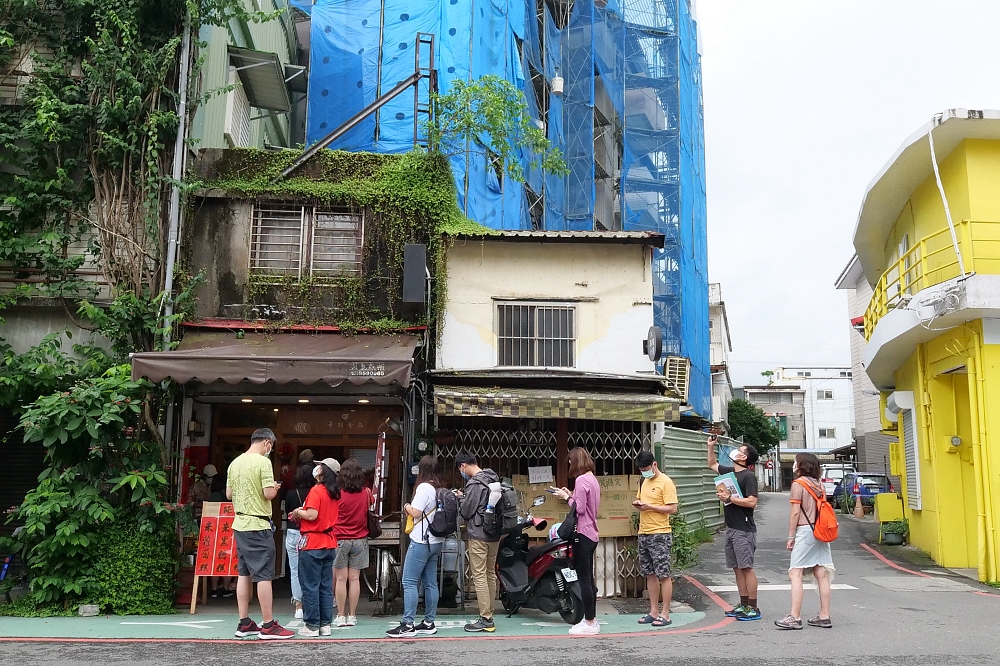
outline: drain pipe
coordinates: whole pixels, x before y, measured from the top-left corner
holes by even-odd
[[[172,181],[168,210],[169,227],[168,232],[164,288],[165,299],[163,321],[163,348],[167,349],[171,340],[171,327],[170,320],[175,310],[172,296],[174,276],[174,268],[176,261],[181,211],[180,202],[180,184],[183,177],[183,169],[186,146],[187,98],[191,43],[191,12],[186,10],[181,46],[178,88],[178,104],[177,113],[179,121],[175,140],[172,169]]]

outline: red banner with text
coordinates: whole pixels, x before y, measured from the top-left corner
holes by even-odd
[[[204,502],[195,567],[195,576],[237,576],[237,555],[235,538],[232,526],[235,516],[234,508],[232,502]]]

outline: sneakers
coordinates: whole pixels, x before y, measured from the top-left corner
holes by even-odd
[[[252,636],[257,636],[261,630],[259,626],[252,620],[248,620],[244,622],[241,621],[235,633],[236,638],[244,638]]]
[[[476,621],[465,625],[464,630],[467,632],[486,632],[491,633],[495,631],[495,626],[493,620],[479,617]]]
[[[589,624],[586,620],[582,620],[581,622],[571,627],[568,632],[571,635],[598,635],[600,631],[600,627],[596,620],[593,624]]]
[[[822,618],[819,616],[817,616],[807,621],[809,626],[823,628],[832,628],[833,626],[831,618]]]
[[[299,608],[295,610],[294,615],[294,619],[300,620],[303,619],[303,608]]]
[[[319,636],[332,636],[332,630],[331,625],[322,625],[319,630]]]
[[[789,614],[781,620],[775,621],[775,625],[780,629],[793,630],[801,630],[803,627],[802,620],[795,618]]]
[[[735,618],[740,621],[751,621],[760,620],[762,617],[761,613],[758,609],[750,607],[746,607],[735,613]]]
[[[298,629],[298,635],[304,637],[318,637],[322,634],[319,629],[311,629],[308,625],[304,625]]]
[[[401,622],[396,628],[388,630],[386,633],[387,636],[394,638],[414,637],[416,634],[413,625],[407,624]]]
[[[274,620],[270,624],[266,624],[260,628],[258,636],[261,640],[276,640],[292,638],[295,634],[291,631],[286,629]]]
[[[433,622],[429,623],[425,621],[420,621],[422,622],[414,626],[414,632],[419,635],[432,635],[437,633],[437,628]]]
[[[725,612],[725,616],[730,617],[736,617],[739,612],[745,610],[745,607],[741,605],[737,605],[730,610]]]
[[[334,623],[338,628],[348,626],[348,622],[346,616],[336,616]]]
[[[352,627],[357,625],[357,617],[353,615],[348,615],[346,621],[346,626]]]

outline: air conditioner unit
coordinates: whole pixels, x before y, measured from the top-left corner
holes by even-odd
[[[665,360],[664,369],[664,375],[668,383],[678,394],[684,403],[688,402],[689,387],[690,379],[690,361],[687,357],[673,356],[667,356]]]

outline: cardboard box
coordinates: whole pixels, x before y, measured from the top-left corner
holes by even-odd
[[[600,537],[631,536],[637,533],[632,526],[631,516],[626,519],[599,519],[597,522],[598,531]]]

